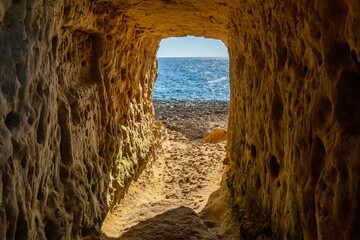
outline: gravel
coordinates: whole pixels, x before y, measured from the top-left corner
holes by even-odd
[[[227,128],[228,109],[229,103],[228,101],[211,100],[194,100],[190,101],[178,100],[154,100],[155,118],[163,123],[164,126],[171,130],[177,131],[185,135],[190,140],[194,140],[202,138],[206,132],[215,128]]]

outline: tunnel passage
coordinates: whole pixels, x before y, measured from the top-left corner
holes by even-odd
[[[231,94],[229,120],[229,169],[227,181],[234,209],[247,209],[236,214],[240,219],[250,211],[255,216],[265,216],[269,223],[264,231],[263,223],[251,225],[256,231],[249,231],[244,224],[241,229],[244,236],[252,238],[259,234],[277,235],[294,239],[334,238],[351,239],[359,238],[360,206],[359,167],[359,77],[360,41],[358,32],[360,7],[358,0],[338,0],[330,2],[319,0],[266,1],[214,0],[205,1],[183,0],[159,0],[67,1],[45,2],[41,0],[24,0],[20,1],[3,1],[0,5],[0,107],[1,211],[0,220],[1,224],[0,235],[5,239],[48,238],[81,238],[98,236],[99,227],[108,208],[121,199],[130,182],[137,177],[149,159],[156,157],[158,133],[153,121],[151,94],[156,73],[155,55],[160,40],[167,37],[191,35],[222,39],[229,49]]]

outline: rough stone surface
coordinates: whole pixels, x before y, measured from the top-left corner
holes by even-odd
[[[184,0],[145,0],[79,1],[5,0],[0,2],[0,173],[0,239],[28,239],[89,238],[98,236],[98,228],[108,208],[121,199],[127,187],[156,153],[157,135],[154,124],[151,92],[156,74],[156,52],[161,38],[190,35],[219,38],[228,46],[230,58],[231,99],[229,117],[228,137],[230,166],[228,182],[235,209],[243,205],[256,208],[259,217],[265,216],[270,224],[269,229],[258,231],[293,239],[334,239],[360,239],[360,61],[360,4],[358,0],[310,0],[268,1],[212,0],[206,1]],[[257,236],[257,232],[248,233],[243,225],[243,236]]]
[[[243,198],[260,217],[267,216],[273,231],[289,239],[360,239],[360,184],[359,180],[360,160],[360,40],[359,36],[360,18],[360,1],[317,1],[268,1],[260,6],[258,1],[244,1],[240,9],[233,14],[228,44],[230,56],[231,86],[231,97],[228,136],[230,160],[230,169],[228,181],[230,190],[241,207]]]
[[[227,135],[227,133],[225,129],[217,128],[210,131],[204,135],[203,140],[206,143],[217,143],[221,142],[226,141]]]
[[[0,158],[1,165],[0,210],[0,239],[72,239],[98,236],[100,226],[109,206],[121,199],[130,181],[136,177],[149,159],[155,156],[156,140],[156,130],[153,126],[153,114],[151,93],[156,71],[155,55],[158,42],[136,32],[132,26],[104,24],[112,17],[107,4],[95,5],[91,2],[73,2],[13,1],[8,7],[0,24],[0,82],[1,86],[0,103]]]

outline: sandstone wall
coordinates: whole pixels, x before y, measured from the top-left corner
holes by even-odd
[[[254,1],[248,1],[243,3],[241,8],[234,12],[232,25],[228,43],[231,61],[231,100],[229,126],[229,147],[231,166],[228,182],[238,208],[246,208],[259,217],[259,224],[253,223],[243,224],[243,235],[252,240],[257,234],[272,235],[268,225],[261,225],[265,215],[268,219],[274,235],[279,232],[279,238],[296,239],[360,239],[360,183],[359,179],[360,161],[360,62],[360,5],[358,1],[268,1],[264,4]],[[240,217],[249,217],[247,213],[239,211]]]
[[[0,239],[89,238],[98,236],[99,226],[108,208],[121,199],[128,185],[156,154],[156,130],[153,126],[152,89],[156,74],[155,54],[160,40],[167,37],[192,35],[219,38],[229,47],[231,71],[231,100],[228,135],[230,166],[228,183],[234,203],[234,209],[241,221],[249,216],[259,221],[243,223],[242,228],[243,237],[252,239],[259,235],[270,235],[281,238],[306,239],[359,238],[360,214],[360,141],[359,137],[360,43],[360,8],[358,0],[335,0],[269,1],[211,0],[205,1],[183,0],[44,1],[38,0],[5,1],[0,2],[0,164],[1,168],[0,201]]]
[[[65,239],[97,237],[100,225],[110,205],[120,199],[131,179],[135,178],[148,160],[154,157],[156,144],[153,126],[153,110],[151,104],[151,92],[156,71],[155,53],[159,41],[150,41],[132,27],[118,19],[110,23],[113,14],[105,3],[99,7],[89,2],[55,1],[3,1],[0,10],[0,81],[1,88],[0,99],[0,158],[1,166],[0,203],[0,239]]]

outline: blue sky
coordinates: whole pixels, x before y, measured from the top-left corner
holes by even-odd
[[[192,37],[188,36],[190,37],[172,38],[163,39],[160,44],[160,47],[157,54],[158,57],[228,57],[228,52],[226,46],[219,40],[212,39],[208,39],[201,37]]]

